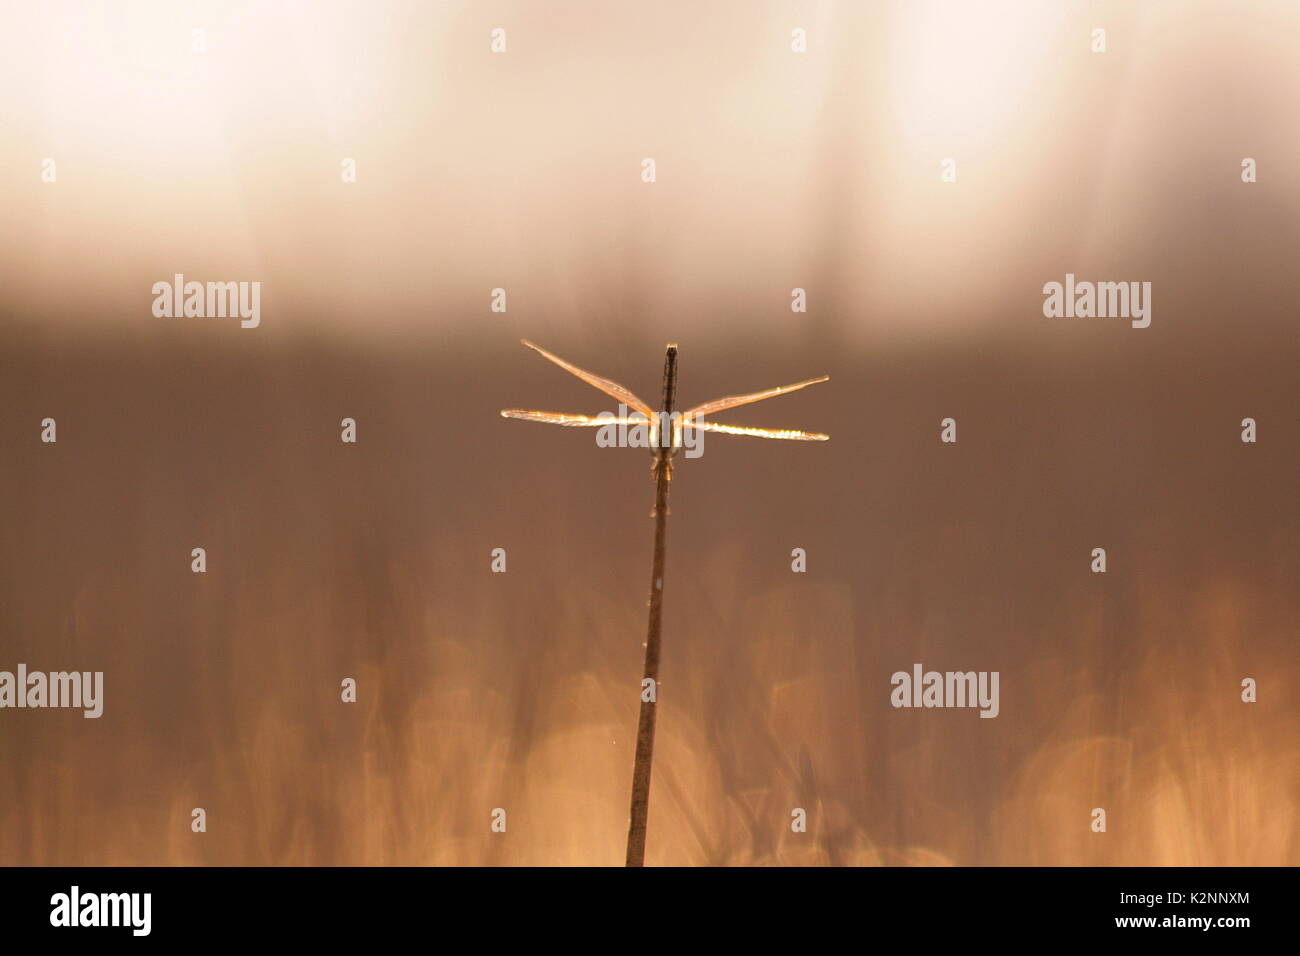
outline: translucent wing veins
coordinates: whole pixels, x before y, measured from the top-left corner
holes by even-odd
[[[648,404],[622,385],[579,368],[527,340],[520,340],[523,344],[577,377],[630,407],[648,416],[653,415],[654,411]]]
[[[718,433],[776,439],[815,441],[829,441],[830,435],[786,429],[769,429],[729,425],[711,422],[690,421],[683,423],[683,427]]]
[[[502,417],[522,420],[556,424],[574,427],[596,427],[608,424],[627,424],[644,423],[646,419],[634,416],[630,416],[622,418],[610,415],[603,417],[564,413],[517,409],[506,409],[501,411]]]
[[[726,397],[707,402],[690,409],[683,413],[683,417],[688,421],[692,419],[727,409],[781,395],[802,389],[810,385],[828,381],[829,375],[785,386],[780,386],[762,391],[743,395]]]

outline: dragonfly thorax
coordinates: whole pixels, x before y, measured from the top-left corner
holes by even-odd
[[[648,426],[648,445],[651,455],[657,457],[664,449],[671,455],[679,454],[683,446],[682,413],[659,411],[650,419]]]

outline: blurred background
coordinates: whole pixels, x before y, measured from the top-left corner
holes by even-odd
[[[1300,6],[1292,2],[1104,2],[314,3],[5,2],[0,47],[0,669],[104,671],[105,712],[0,711],[0,864],[622,864],[651,552],[653,486],[645,451],[596,448],[592,433],[500,420],[503,406],[596,413],[612,402],[518,345],[522,336],[657,401],[665,341],[680,344],[680,396],[685,404],[830,373],[830,384],[719,416],[718,421],[829,432],[825,445],[709,436],[702,459],[680,461],[672,492],[660,715],[647,857],[650,864],[1294,864],[1300,861],[1296,304],[1300,291]],[[1001,671],[1001,714],[890,708],[890,675],[917,662],[929,669]],[[1042,284],[1078,279],[1152,282],[1152,321],[1044,318]],[[153,282],[261,281],[262,323],[152,316]],[[1109,573],[1090,573],[1092,548],[1107,548]],[[942,418],[957,419],[958,444],[939,442]],[[358,680],[358,703],[339,702],[342,678]],[[191,548],[207,549],[207,574],[190,573]],[[1242,678],[1258,680],[1259,703],[1240,702]],[[793,807],[808,810],[808,833],[789,832]],[[1259,443],[1240,442],[1242,418],[1257,419]],[[1258,183],[1240,181],[1242,157],[1258,160]],[[357,444],[339,441],[341,418],[357,420]],[[44,417],[57,419],[58,444],[39,441]],[[1108,832],[1090,832],[1092,808],[1108,810]],[[193,807],[207,810],[208,833],[189,831]],[[1093,27],[1107,29],[1107,53],[1090,52]],[[508,313],[490,311],[492,289],[507,289]],[[508,810],[507,833],[489,832],[495,807]],[[496,547],[507,549],[508,573],[488,570]],[[807,574],[789,570],[794,547],[807,550]],[[807,290],[808,312],[790,311],[793,288]]]

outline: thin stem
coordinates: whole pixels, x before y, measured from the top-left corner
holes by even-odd
[[[657,698],[660,657],[669,483],[671,476],[671,456],[672,430],[666,417],[660,429],[661,441],[656,463],[655,535],[650,593],[644,676],[652,681],[653,696]],[[653,754],[658,702],[647,699],[643,689],[640,708],[633,776],[626,861],[627,867],[642,867],[644,863]],[[676,380],[676,347],[670,345],[667,352],[664,375],[664,412],[672,413]]]

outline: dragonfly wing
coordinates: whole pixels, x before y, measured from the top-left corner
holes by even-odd
[[[574,427],[596,427],[608,424],[631,424],[644,423],[646,419],[633,416],[621,418],[607,414],[603,416],[591,416],[576,414],[517,409],[505,409],[500,412],[502,417],[522,420],[556,424]]]
[[[524,345],[537,352],[550,361],[629,407],[649,416],[655,414],[648,404],[619,383],[598,376],[577,367],[527,340],[521,340]]]
[[[775,439],[814,441],[829,441],[830,435],[816,433],[810,433],[798,430],[768,429],[728,425],[710,422],[688,421],[682,424],[682,428],[690,428],[710,432]]]
[[[810,385],[828,381],[830,376],[823,376],[814,379],[749,394],[722,398],[699,405],[683,413],[683,417],[688,420],[742,405],[759,401],[802,389]]]

